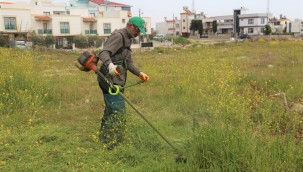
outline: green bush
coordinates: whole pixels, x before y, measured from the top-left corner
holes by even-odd
[[[56,43],[56,40],[54,36],[49,35],[45,37],[44,41],[44,45],[48,47]]]
[[[83,36],[76,36],[74,39],[75,46],[78,48],[87,48],[89,44],[87,37]]]
[[[32,41],[34,46],[38,46],[36,45],[40,46],[44,45],[44,37],[42,36],[32,35],[31,38]]]
[[[180,44],[185,45],[190,44],[190,42],[187,38],[181,37],[175,37],[177,38],[173,38],[174,43],[176,44]]]
[[[1,35],[0,36],[0,47],[4,47],[8,46],[9,42],[7,38]]]
[[[103,39],[98,36],[89,36],[88,39],[88,46],[91,47],[100,47],[102,45],[103,41]]]

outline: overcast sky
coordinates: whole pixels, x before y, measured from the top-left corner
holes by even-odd
[[[140,16],[152,17],[152,21],[153,27],[156,22],[160,22],[164,21],[164,17],[167,17],[167,19],[172,19],[174,16],[180,18],[180,14],[182,11],[184,5],[192,9],[193,0],[114,0],[111,2],[115,2],[130,5],[132,6],[132,10],[133,16],[139,15],[139,8],[144,13]],[[194,6],[197,13],[204,12],[207,17],[226,15],[232,15],[234,9],[239,9],[240,7],[244,7],[248,9],[247,13],[266,13],[267,9],[267,0],[195,0]],[[275,17],[279,17],[281,14],[292,20],[297,19],[303,19],[303,0],[269,0],[269,10]],[[52,0],[55,2],[66,2],[69,0]],[[13,0],[16,1],[27,1],[25,0]]]

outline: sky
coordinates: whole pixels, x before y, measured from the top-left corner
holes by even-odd
[[[129,5],[133,6],[131,7],[133,16],[139,16],[139,8],[141,12],[141,16],[146,17],[151,17],[152,21],[152,27],[154,27],[156,22],[163,22],[165,17],[168,19],[173,19],[173,17],[178,17],[180,20],[180,13],[183,12],[183,6],[187,6],[191,11],[193,2],[192,0],[112,0],[110,1]],[[244,7],[248,9],[247,13],[266,13],[268,6],[267,4],[268,0],[194,0],[194,5],[196,13],[204,12],[208,18],[209,17],[227,15],[233,15],[233,9],[238,9]],[[303,0],[269,0],[269,10],[277,19],[281,14],[292,20],[297,19],[303,19]],[[53,0],[53,2],[66,2],[69,0]],[[27,1],[25,0],[13,0],[16,1]]]

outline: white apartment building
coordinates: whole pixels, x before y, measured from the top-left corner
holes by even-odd
[[[224,16],[216,16],[215,18],[217,21],[217,33],[220,34],[226,34],[233,33],[233,23],[234,25],[233,20],[234,22],[233,17],[233,15],[228,15]]]
[[[290,22],[290,19],[287,19],[284,15],[284,18],[281,14],[279,19],[278,17],[278,19],[274,17],[269,20],[269,23],[272,29],[272,32],[275,33],[281,33],[279,34],[286,32],[287,24],[288,23]]]
[[[8,3],[0,2],[0,22],[4,23],[0,27],[0,34],[8,36],[11,40],[17,37],[22,37],[26,39],[30,33],[34,33],[45,36],[48,35],[52,35],[56,37],[56,48],[71,48],[74,36],[85,35],[95,35],[106,38],[115,30],[125,27],[130,17],[132,17],[131,6],[102,0],[72,0],[67,4],[63,3],[53,4],[51,0],[32,0],[29,2]],[[146,22],[147,35],[151,33],[151,17],[142,17]]]
[[[266,23],[267,24],[268,24],[268,20],[269,18],[267,13],[256,13],[254,14],[240,14],[239,17],[239,22],[240,32],[241,34],[258,35],[262,35],[264,31]]]
[[[180,34],[180,25],[181,21],[176,18],[172,20],[166,20],[166,23],[168,27],[167,26],[167,31],[166,35],[171,36],[180,36],[181,32]]]
[[[233,10],[233,15],[229,15],[210,17],[206,17],[203,13],[199,14],[192,13],[187,7],[182,8],[184,12],[180,13],[180,36],[188,37],[193,34],[190,30],[190,25],[192,20],[202,20],[204,33],[207,34],[220,34],[231,35],[235,36],[243,34],[256,35],[262,35],[267,24],[271,26],[273,33],[283,33],[287,26],[287,32],[299,33],[303,33],[303,27],[302,20],[297,20],[293,22],[289,22],[291,21],[285,17],[280,16],[280,19],[273,18],[271,13],[247,13],[247,9],[243,7]],[[169,31],[172,27],[171,23],[175,20],[167,20],[164,22],[156,23],[156,29],[157,33],[165,34],[170,32]],[[212,32],[212,24],[215,19],[217,22],[217,32],[215,33]]]
[[[189,37],[191,33],[190,29],[190,25],[192,20],[195,19],[195,13],[192,12],[186,7],[183,8],[184,12],[182,13],[180,13],[181,20],[180,24],[181,36],[185,37]]]
[[[160,22],[156,23],[156,34],[162,34],[166,35],[168,32],[168,26],[165,20],[164,22]]]
[[[294,33],[295,36],[298,36],[303,35],[303,20],[301,19],[294,19],[296,20],[287,22],[287,27],[286,32],[289,33]]]

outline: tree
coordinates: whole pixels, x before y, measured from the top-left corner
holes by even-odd
[[[265,26],[264,34],[266,35],[270,35],[272,33],[272,29],[271,28],[268,24],[266,25]]]
[[[191,21],[190,30],[194,32],[197,31],[198,31],[199,35],[201,36],[203,33],[203,27],[202,20],[193,20]]]
[[[217,20],[214,20],[212,23],[212,29],[213,33],[216,33],[217,31]]]
[[[100,47],[102,45],[103,41],[103,39],[98,36],[89,36],[88,39],[88,46],[91,47]]]
[[[34,46],[42,46],[44,44],[44,40],[43,36],[39,36],[35,34],[34,33],[31,37],[32,43],[33,41]]]
[[[56,40],[54,36],[50,35],[49,35],[45,37],[44,41],[44,45],[47,47],[51,46],[51,45],[55,44]]]
[[[88,41],[87,37],[81,36],[76,36],[74,39],[75,45],[76,47],[81,48],[87,48],[88,46]]]

